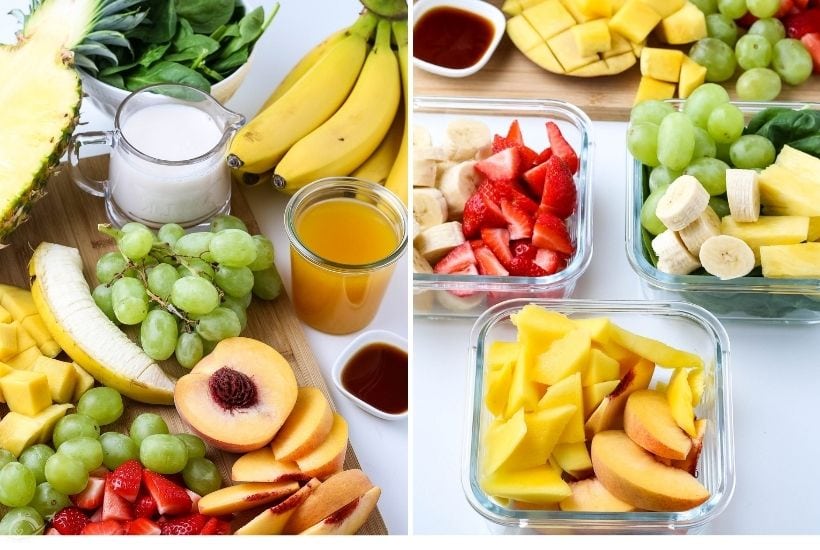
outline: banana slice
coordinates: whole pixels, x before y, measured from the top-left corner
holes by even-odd
[[[479,176],[475,169],[476,161],[464,161],[448,168],[441,176],[438,183],[438,187],[445,198],[450,218],[455,218],[459,217],[463,214],[465,202],[474,194],[478,182]]]
[[[448,154],[444,147],[424,146],[421,147],[418,147],[413,150],[413,154],[416,159],[430,160],[438,162],[443,162],[448,160]]]
[[[435,187],[437,179],[437,161],[430,159],[425,159],[413,158],[413,187]]]
[[[443,290],[436,292],[436,299],[440,305],[451,311],[460,313],[470,311],[483,304],[485,296],[485,292],[477,292],[471,295],[462,297],[457,296],[448,291]]]
[[[480,121],[473,119],[455,119],[449,123],[446,129],[446,133],[445,148],[450,159],[456,161],[460,161],[474,159],[478,150],[491,143],[491,132],[487,125]]]
[[[429,274],[434,272],[432,267],[428,261],[422,256],[418,249],[414,248],[413,251],[413,273],[425,273]]]
[[[444,196],[440,190],[435,188],[425,187],[425,188],[413,188],[413,218],[419,225],[422,231],[431,227],[442,224],[447,221],[448,209],[448,204]]]
[[[707,206],[706,210],[694,221],[678,232],[679,237],[692,255],[698,257],[702,244],[709,238],[721,234],[721,220],[713,209]]]
[[[653,239],[651,243],[652,248],[658,257],[658,262],[657,266],[660,271],[675,275],[685,275],[690,273],[701,266],[697,258],[692,255],[683,243],[677,233],[671,230],[666,230]]]
[[[707,207],[710,195],[695,177],[688,175],[682,175],[672,182],[656,206],[656,215],[667,228],[673,231],[679,231],[697,219]]]
[[[414,149],[424,147],[428,147],[432,146],[432,138],[428,129],[415,123],[412,128],[412,144]]]
[[[414,241],[421,231],[420,225],[418,223],[414,218],[412,221],[412,241]]]
[[[758,174],[755,170],[743,169],[727,169],[726,174],[726,189],[730,212],[733,219],[739,222],[757,222],[760,214],[760,195],[758,179]]]
[[[706,240],[701,247],[699,256],[704,269],[709,273],[723,280],[731,279],[747,275],[755,266],[754,254],[749,245],[739,238],[727,235],[719,235]]]
[[[465,241],[461,222],[454,221],[435,226],[422,231],[416,239],[415,244],[419,251],[426,260],[432,264],[434,264],[451,250]]]

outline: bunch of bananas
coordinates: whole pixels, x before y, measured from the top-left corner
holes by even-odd
[[[334,33],[305,55],[290,72],[268,99],[256,117],[238,132],[229,148],[228,163],[234,170],[234,177],[245,184],[253,184],[269,179],[275,188],[290,194],[312,181],[326,177],[351,175],[359,178],[382,183],[407,203],[407,183],[408,135],[406,107],[402,108],[402,86],[407,99],[407,64],[408,34],[406,17],[391,20],[366,9],[352,26]],[[391,35],[395,40],[397,51],[392,48]]]

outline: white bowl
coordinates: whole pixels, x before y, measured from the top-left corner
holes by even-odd
[[[414,57],[413,61],[415,66],[428,72],[446,77],[457,78],[465,77],[474,74],[484,67],[495,51],[505,31],[506,25],[506,19],[504,15],[498,8],[487,2],[479,0],[421,0],[413,6],[413,19],[414,26],[422,16],[431,9],[442,7],[447,7],[459,9],[481,16],[489,21],[492,25],[494,30],[493,37],[484,55],[472,66],[460,69],[447,68],[424,61]]]
[[[350,399],[363,410],[377,417],[388,420],[400,420],[407,417],[408,411],[397,414],[386,413],[374,407],[355,396],[344,387],[341,380],[341,373],[344,366],[358,351],[371,344],[378,343],[384,343],[402,350],[407,354],[408,344],[406,339],[392,332],[384,330],[370,330],[359,335],[346,347],[338,358],[333,368],[332,375],[334,383],[341,393]]]

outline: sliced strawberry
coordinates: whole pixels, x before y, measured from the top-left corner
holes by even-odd
[[[477,237],[483,228],[506,227],[507,223],[499,207],[479,193],[474,193],[465,203],[462,219],[462,229],[466,238],[473,238]]]
[[[434,272],[439,273],[450,274],[458,272],[470,266],[475,264],[476,260],[469,242],[465,242],[452,250],[434,266]]]
[[[547,147],[538,154],[534,163],[536,165],[540,164],[547,161],[552,155],[552,151],[550,147]]]
[[[128,521],[125,534],[130,535],[161,535],[161,528],[153,521],[147,518],[139,517],[129,522]]]
[[[179,486],[160,475],[149,470],[143,470],[143,482],[151,495],[157,504],[158,512],[163,515],[167,514],[174,515],[188,513],[191,509],[192,503],[190,498],[185,489]]]
[[[467,267],[459,271],[451,273],[453,275],[477,275],[479,274],[478,270],[476,266],[471,264]],[[464,297],[471,296],[476,293],[474,290],[464,289],[457,289],[455,290],[449,290],[449,292],[458,297]]]
[[[509,180],[517,178],[520,174],[521,162],[521,155],[518,148],[508,148],[476,163],[475,169],[491,180]]]
[[[563,220],[545,211],[538,214],[533,232],[532,242],[536,247],[553,250],[570,256],[574,251],[567,228]]]
[[[508,229],[504,228],[486,228],[481,230],[481,237],[486,246],[492,251],[494,255],[500,262],[506,268],[512,260],[512,253],[510,249],[510,234]]]
[[[808,33],[799,38],[811,56],[813,61],[813,73],[820,73],[820,33]]]
[[[191,512],[194,513],[198,512],[198,503],[201,498],[199,494],[187,488],[186,491],[190,498],[191,498],[192,504]]]
[[[538,266],[544,270],[546,274],[550,275],[562,270],[566,267],[566,256],[552,250],[546,249],[539,249],[533,262]]]
[[[794,12],[794,4],[795,4],[793,0],[780,0],[780,6],[774,17],[780,19]],[[787,28],[787,34],[788,32],[788,26]]]
[[[541,202],[541,209],[545,209],[563,220],[568,217],[575,211],[577,200],[577,191],[568,166],[560,157],[555,156],[546,161],[545,177]]]
[[[109,478],[109,482],[114,492],[121,497],[132,503],[136,501],[140,489],[143,469],[141,463],[134,458],[123,463],[115,469]]]
[[[514,203],[506,199],[502,199],[501,204],[502,213],[507,221],[511,239],[515,239],[528,238],[532,236],[533,228],[533,217]]]
[[[496,276],[506,276],[510,274],[499,261],[490,249],[482,243],[479,247],[474,250],[477,263],[478,270],[481,275]]]
[[[85,535],[125,535],[125,523],[115,520],[104,520],[102,521],[89,523],[85,526],[80,534]]]
[[[735,21],[736,24],[741,27],[747,29],[756,21],[759,19],[748,11],[745,15]]]
[[[228,535],[232,534],[231,526],[229,522],[220,519],[215,517],[211,517],[202,529],[199,535]]]
[[[83,529],[89,522],[88,518],[84,512],[77,507],[66,507],[56,513],[52,520],[52,526],[62,535],[77,535],[81,533]]]
[[[535,254],[533,254],[531,258],[529,254],[523,254],[514,257],[511,263],[510,270],[510,275],[518,276],[539,277],[548,274],[544,270],[534,263]],[[536,251],[535,247],[532,248]]]
[[[486,200],[499,206],[502,199],[506,198],[511,199],[517,194],[525,194],[525,190],[518,182],[518,180],[499,180],[495,181],[484,179],[479,185],[477,190]]]
[[[510,148],[515,148],[517,144],[509,141],[506,137],[496,134],[493,137],[491,150],[493,155],[494,154]]]
[[[89,472],[89,477],[94,478],[100,478],[105,479],[111,471],[103,465]]]
[[[506,138],[509,142],[514,143],[518,145],[524,145],[524,141],[518,120],[514,119],[510,125]]]
[[[519,240],[513,241],[510,244],[513,257],[521,256],[525,256],[532,260],[535,256],[537,252],[537,248],[533,246],[530,239],[523,239]]]
[[[161,535],[198,535],[209,521],[210,517],[196,513],[168,520],[160,524]]]
[[[546,123],[547,132],[551,148],[553,155],[559,157],[566,162],[572,174],[576,173],[579,167],[579,161],[577,155],[573,149],[564,138],[559,128],[555,123],[550,121]]]
[[[113,474],[111,474],[106,482],[102,509],[103,511],[102,520],[130,520],[134,518],[134,511],[132,505],[124,498],[115,492],[112,482]]]
[[[102,506],[105,487],[105,478],[89,477],[86,487],[82,492],[70,497],[74,504],[78,507],[84,510],[95,510]]]
[[[820,32],[820,8],[814,8],[785,17],[783,21],[787,31],[788,36],[792,38],[800,39],[805,35],[811,33],[816,33]],[[781,4],[781,11],[783,8],[783,4]]]
[[[524,173],[523,178],[534,196],[541,197],[543,193],[544,182],[547,168],[546,160],[545,161],[531,168]]]
[[[134,507],[135,516],[139,518],[151,518],[158,514],[157,504],[153,497],[148,493],[146,489],[143,489],[138,497]]]
[[[91,523],[102,522],[103,507],[101,506],[88,518]]]

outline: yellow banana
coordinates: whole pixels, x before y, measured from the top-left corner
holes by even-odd
[[[393,166],[385,182],[385,187],[393,192],[407,205],[408,201],[408,155],[409,139],[410,105],[408,75],[407,71],[408,55],[408,46],[407,25],[406,21],[393,22],[393,30],[398,47],[398,61],[401,71],[406,109],[404,133],[399,151]]]
[[[390,22],[384,20],[379,22],[375,45],[367,57],[356,85],[343,105],[330,119],[295,144],[276,166],[273,185],[278,189],[291,194],[306,184],[323,177],[348,175],[372,154],[386,135],[397,111],[401,94],[401,82],[397,60],[390,47]]]
[[[293,145],[328,120],[344,103],[355,83],[367,55],[367,42],[377,19],[370,15],[357,21],[344,38],[332,47],[312,68],[275,102],[260,113],[237,133],[231,144],[227,162],[233,168],[244,172],[261,173],[273,168]]]
[[[382,183],[387,177],[395,161],[400,148],[405,126],[405,115],[404,110],[400,107],[387,134],[378,147],[363,164],[356,169],[351,175],[357,178],[378,183]]]

